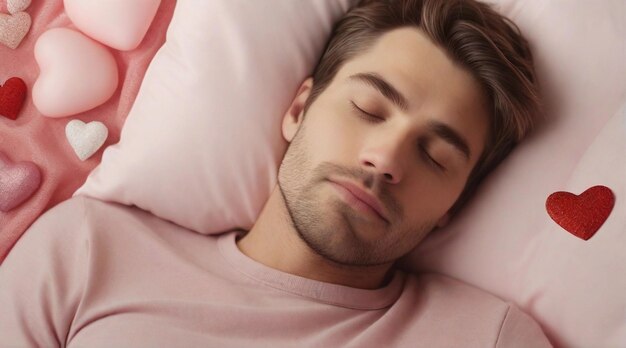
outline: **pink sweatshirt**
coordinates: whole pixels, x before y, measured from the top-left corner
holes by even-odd
[[[262,347],[551,347],[536,321],[514,305],[454,279],[435,274],[410,275],[398,270],[388,286],[372,291],[312,280],[275,270],[249,258],[239,251],[234,238],[244,231],[231,231],[215,236],[201,235],[160,219],[139,209],[77,196],[46,212],[21,238],[0,267],[0,347]]]

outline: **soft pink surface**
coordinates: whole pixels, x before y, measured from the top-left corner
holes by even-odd
[[[53,208],[39,219],[18,242],[0,269],[0,333],[0,346],[5,347],[262,347],[461,347],[542,348],[551,346],[535,321],[513,304],[451,278],[436,274],[409,275],[397,270],[387,286],[375,290],[361,289],[309,279],[273,269],[242,254],[234,240],[243,231],[229,231],[221,235],[205,236],[165,221],[137,208],[81,197],[75,197]]]
[[[465,211],[447,228],[432,235],[405,260],[410,269],[433,271],[451,275],[519,304],[547,328],[549,336],[557,345],[594,347],[623,346],[626,341],[626,281],[626,240],[624,232],[625,160],[623,134],[610,133],[623,130],[610,121],[626,98],[626,49],[625,2],[620,0],[595,1],[573,0],[537,1],[515,0],[494,0],[495,8],[518,24],[532,45],[547,106],[547,120],[489,177]],[[232,7],[237,1],[203,3],[221,9],[215,26],[190,11],[173,23],[170,38],[153,63],[122,135],[122,141],[106,151],[102,164],[76,193],[140,207],[173,222],[207,235],[236,227],[251,227],[275,182],[277,168],[286,147],[280,135],[280,121],[301,80],[311,71],[330,17],[324,7],[334,3],[323,0],[316,3],[318,10],[302,15],[302,7],[273,10],[274,18],[266,14],[268,1],[253,3],[260,8],[241,14]],[[545,199],[555,191],[567,190],[577,194],[594,185],[607,185],[616,193],[616,206],[604,226],[588,241],[580,240],[557,226],[545,212]],[[215,37],[188,35],[200,26]],[[214,50],[203,48],[212,42]]]
[[[41,116],[32,103],[30,92],[39,72],[33,53],[34,44],[39,35],[51,28],[60,27],[75,28],[66,15],[61,0],[48,0],[44,1],[34,1],[26,11],[32,18],[32,26],[22,43],[14,50],[0,45],[0,84],[14,76],[22,78],[28,87],[28,95],[24,106],[16,122],[0,116],[0,151],[4,152],[12,161],[31,161],[38,165],[42,172],[42,186],[27,202],[7,213],[0,212],[0,263],[4,259],[15,242],[33,221],[46,210],[69,197],[82,184],[89,173],[101,160],[102,149],[84,162],[80,161],[71,148],[65,137],[65,125],[72,119],[80,119],[86,122],[97,120],[103,122],[109,129],[109,137],[102,148],[118,141],[121,128],[136,96],[147,67],[155,53],[164,42],[166,30],[172,15],[175,4],[175,0],[163,0],[154,20],[143,41],[136,50],[122,52],[110,49],[118,64],[120,82],[112,98],[100,106],[84,113],[60,119],[52,119]],[[7,13],[6,2],[2,1],[0,5],[0,12]]]

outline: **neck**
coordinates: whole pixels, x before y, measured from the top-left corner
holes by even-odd
[[[302,240],[295,229],[290,216],[287,211],[285,203],[277,185],[273,190],[270,197],[253,227],[247,234],[236,242],[241,252],[252,259],[269,267],[288,273],[315,280],[357,288],[366,289],[375,289],[385,286],[391,279],[393,272],[391,268],[392,263],[372,266],[361,266],[343,265],[327,259],[317,253]]]

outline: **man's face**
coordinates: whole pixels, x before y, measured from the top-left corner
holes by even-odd
[[[300,237],[318,254],[340,264],[365,266],[393,262],[416,246],[434,227],[445,224],[447,211],[456,201],[483,149],[488,130],[488,107],[480,86],[470,73],[454,63],[417,28],[399,28],[384,34],[370,49],[344,64],[333,80],[302,117],[302,105],[310,93],[311,79],[305,81],[283,121],[283,136],[291,142],[279,171],[278,182],[289,214]],[[378,202],[381,214],[370,208],[346,189],[350,183],[362,189]],[[381,90],[381,78],[398,93]]]

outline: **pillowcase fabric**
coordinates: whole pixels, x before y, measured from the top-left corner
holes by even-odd
[[[626,210],[624,203],[626,175],[626,135],[622,105],[626,100],[626,1],[535,1],[501,0],[495,6],[519,25],[531,44],[544,91],[547,113],[545,122],[492,173],[463,211],[446,228],[431,234],[401,261],[408,269],[443,273],[474,285],[515,302],[538,320],[555,345],[571,347],[620,347],[626,345]],[[615,198],[615,204],[610,215],[594,236],[586,241],[576,237],[552,221],[546,210],[546,199],[554,192],[565,191],[578,195],[597,184],[610,188]]]
[[[74,195],[83,194],[104,200],[135,205],[160,217],[201,233],[215,233],[234,228],[251,228],[276,182],[277,169],[287,146],[280,133],[280,122],[302,81],[313,72],[335,21],[346,12],[354,0],[314,0],[302,1],[280,0],[222,0],[206,1],[178,0],[164,45],[150,65],[137,98],[122,130],[120,142],[104,151],[102,164],[95,169],[86,182]]]

